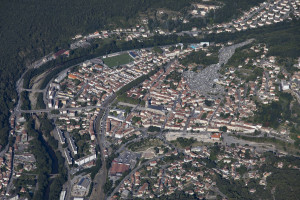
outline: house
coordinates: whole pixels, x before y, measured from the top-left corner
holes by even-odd
[[[155,161],[151,161],[150,163],[150,167],[151,165],[152,167],[157,165],[157,162]]]
[[[213,133],[211,134],[211,138],[212,140],[216,140],[219,141],[221,139],[222,135],[223,134],[216,132],[218,133]]]
[[[281,90],[284,91],[291,89],[290,88],[290,84],[285,80],[281,80]]]
[[[118,162],[114,160],[113,162],[112,160],[112,166],[110,171],[110,175],[115,176],[121,176],[124,172],[129,170],[130,166],[129,164],[119,163]]]
[[[60,50],[56,53],[55,53],[53,57],[55,58],[53,59],[55,59],[61,55],[63,55],[66,51],[67,50],[64,49]]]

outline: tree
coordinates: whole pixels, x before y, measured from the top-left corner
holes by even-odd
[[[155,153],[158,154],[159,152],[159,148],[158,147],[154,147]]]
[[[223,132],[227,132],[227,126],[222,126],[224,127],[220,127],[219,130]]]
[[[155,46],[157,47],[153,47],[153,51],[156,53],[161,54],[163,53],[163,50],[159,47]]]

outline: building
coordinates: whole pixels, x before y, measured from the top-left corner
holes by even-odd
[[[70,165],[72,164],[72,159],[70,155],[70,153],[68,149],[64,149],[64,152],[67,163]]]
[[[59,74],[59,75],[55,80],[55,82],[60,83],[67,75],[67,71],[62,72],[64,73]]]
[[[79,152],[77,152],[77,147],[74,142],[74,141],[70,136],[69,141],[72,153],[75,155]]]
[[[75,164],[79,165],[80,166],[90,162],[91,161],[92,161],[96,159],[96,154],[91,154],[93,155],[89,155],[84,157],[77,160],[75,160]]]
[[[64,189],[62,192],[61,190],[60,196],[60,200],[65,200],[66,192]]]
[[[291,89],[290,88],[290,87],[289,83],[285,80],[281,80],[281,90],[284,91]]]
[[[64,54],[66,51],[67,50],[64,49],[60,50],[56,53],[54,55],[54,59],[55,59],[60,56]]]
[[[221,139],[222,135],[221,133],[212,133],[211,135],[211,139],[214,140],[220,141],[219,140]]]
[[[110,175],[115,176],[120,176],[125,172],[129,170],[130,166],[129,164],[119,163],[118,162],[114,160],[112,163],[112,166],[110,171]]]
[[[59,141],[61,144],[65,144],[65,137],[64,137],[62,132],[58,127],[57,130]]]
[[[81,194],[79,195],[84,196],[84,194],[88,191],[90,183],[91,183],[89,179],[90,178],[83,177],[75,186],[74,184],[73,191],[76,191],[76,194]]]

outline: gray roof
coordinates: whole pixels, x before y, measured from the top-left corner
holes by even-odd
[[[79,181],[78,185],[84,187],[84,188],[88,188],[88,187],[90,183],[89,179],[87,178],[83,178]]]

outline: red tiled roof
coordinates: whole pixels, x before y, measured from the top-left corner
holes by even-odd
[[[123,173],[128,170],[129,170],[129,166],[128,164],[118,163],[117,161],[113,161],[112,164],[112,166],[110,172],[111,175],[116,175],[118,173]]]

